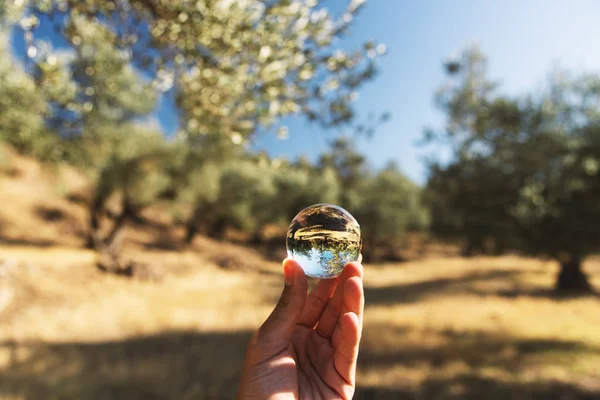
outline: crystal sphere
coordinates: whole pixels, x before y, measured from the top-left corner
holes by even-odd
[[[347,263],[358,260],[361,249],[361,239],[360,226],[354,217],[347,211],[339,206],[324,203],[310,206],[299,212],[291,222],[287,232],[286,243],[288,257],[298,262],[307,276],[318,278],[333,278],[339,276]]]

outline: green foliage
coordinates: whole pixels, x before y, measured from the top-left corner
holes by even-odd
[[[360,205],[354,210],[354,215],[360,223],[367,252],[372,256],[378,256],[378,249],[396,249],[400,247],[407,232],[416,232],[424,230],[428,223],[428,213],[421,205],[420,199],[421,195],[420,188],[399,172],[396,166],[392,164],[377,174],[366,180],[363,184],[360,199]]]
[[[248,230],[254,230],[257,223],[264,224],[272,219],[272,214],[269,207],[276,201],[276,191],[272,177],[272,170],[267,163],[257,163],[250,161],[244,160],[233,163],[224,169],[221,180],[222,194],[219,202],[225,211],[221,215],[217,214],[221,219],[229,219],[228,223],[241,229]]]
[[[90,220],[90,228],[88,246],[103,251],[109,248],[116,252],[115,242],[128,220],[139,215],[142,209],[154,203],[168,187],[170,183],[169,176],[165,167],[173,157],[173,150],[160,133],[138,125],[130,124],[106,129],[102,137],[104,140],[98,148],[98,153],[94,160],[94,166],[91,170],[91,174],[94,185],[92,201],[89,206]],[[102,218],[107,210],[108,202],[111,197],[117,197],[120,201],[120,209],[108,233],[103,238],[100,233],[105,230],[102,226]],[[121,129],[126,129],[127,135],[120,134]]]
[[[339,204],[351,212],[358,220],[362,229],[367,256],[376,257],[378,248],[397,248],[401,246],[402,240],[408,232],[420,231],[428,225],[428,214],[420,204],[421,190],[401,173],[393,163],[376,175],[370,171],[363,156],[355,151],[352,141],[346,138],[333,141],[331,151],[321,156],[320,161],[320,167],[334,172],[340,187]]]
[[[112,194],[120,193],[127,203],[122,206],[129,212],[150,203],[160,195],[175,199],[177,204],[191,204],[194,211],[192,221],[203,221],[218,235],[228,225],[251,231],[270,222],[279,222],[290,212],[273,199],[285,185],[285,166],[275,167],[276,160],[257,160],[247,155],[241,146],[259,127],[270,128],[283,116],[301,114],[325,127],[348,123],[353,119],[352,103],[360,86],[375,75],[375,58],[385,52],[385,46],[371,41],[353,50],[337,49],[334,40],[347,32],[363,1],[352,0],[339,18],[334,18],[314,1],[281,0],[267,3],[255,0],[231,1],[164,1],[127,0],[121,1],[32,0],[21,7],[1,8],[3,15],[18,23],[24,34],[28,59],[24,67],[31,75],[41,103],[46,109],[42,120],[49,129],[44,132],[58,133],[62,158],[88,169],[97,183],[92,215],[97,215]],[[155,154],[154,142],[126,124],[152,111],[159,93],[173,90],[182,128],[167,160]],[[302,185],[300,189],[287,187],[293,205],[320,200],[336,201],[339,194],[335,175],[329,167],[320,171],[312,167],[294,177]],[[36,36],[40,24],[52,24],[52,29],[69,44],[57,51]],[[162,168],[146,166],[161,158]],[[286,134],[287,128],[279,127],[280,134]],[[92,225],[98,225],[97,218],[92,217]]]
[[[477,49],[466,51],[451,72],[452,83],[438,94],[439,103],[448,118],[447,130],[439,137],[447,139],[454,145],[454,159],[447,165],[433,165],[427,193],[434,220],[433,227],[440,232],[467,237],[476,248],[482,243],[472,243],[487,236],[493,238],[501,248],[516,248],[532,254],[544,254],[574,265],[600,247],[597,227],[600,222],[600,181],[597,174],[600,161],[600,77],[596,75],[570,76],[563,72],[556,73],[543,93],[514,99],[497,94],[485,75],[485,59]]]
[[[133,68],[130,54],[125,50],[115,46],[115,34],[112,29],[95,19],[76,13],[65,26],[65,32],[74,32],[79,39],[74,48],[73,60],[70,64],[74,81],[77,83],[76,104],[68,103],[67,107],[78,113],[88,124],[102,124],[108,121],[117,122],[126,121],[137,115],[144,115],[151,111],[155,105],[156,95],[149,82],[141,76],[140,72]],[[40,66],[47,65],[47,61]]]
[[[189,176],[188,185],[180,189],[180,201],[187,204],[208,203],[213,203],[218,201],[221,191],[221,178],[222,172],[218,163],[208,162],[189,172]]]
[[[341,205],[353,213],[361,206],[360,201],[363,189],[362,184],[369,176],[369,173],[364,156],[356,152],[353,141],[347,138],[340,138],[332,142],[331,151],[322,155],[318,164],[323,168],[328,168],[335,171],[341,187],[341,191],[339,199]]]
[[[551,81],[549,90],[539,99],[529,99],[527,103],[525,125],[531,133],[520,145],[518,155],[525,161],[520,164],[524,183],[519,189],[518,201],[510,213],[517,219],[520,228],[529,239],[531,250],[561,258],[581,259],[600,249],[600,239],[597,234],[597,227],[600,222],[600,183],[598,168],[600,161],[600,76],[586,76],[571,78],[565,76]]]
[[[147,114],[154,108],[156,96],[149,81],[133,68],[130,54],[125,50],[114,46],[114,31],[98,20],[77,14],[65,22],[65,32],[77,32],[77,44],[70,50],[52,51],[49,44],[40,41],[32,42],[29,46],[28,51],[34,66],[33,73],[40,92],[49,105],[46,121],[50,129],[73,141],[100,142],[107,126],[128,122],[136,117]],[[81,160],[87,158],[81,154],[69,154],[69,157]]]
[[[33,79],[21,69],[11,55],[7,31],[1,30],[0,35],[0,140],[9,144],[21,152],[35,155],[43,159],[52,158],[57,139],[43,129],[43,117],[47,106],[40,97]]]
[[[26,6],[26,2],[22,2],[11,0],[0,0],[0,23],[4,23],[4,24],[16,21],[23,17],[23,12]]]
[[[191,184],[181,189],[179,202],[191,201],[194,210],[188,225],[188,235],[193,235],[198,226],[204,225],[209,234],[219,237],[224,234],[226,227],[234,227],[247,232],[252,232],[267,223],[277,219],[279,215],[273,211],[273,206],[276,202],[277,192],[274,181],[275,170],[266,159],[258,161],[245,157],[241,159],[232,159],[217,164],[213,162],[204,164],[191,174],[188,182]]]
[[[98,165],[95,189],[96,203],[104,204],[112,194],[118,193],[125,197],[130,205],[137,210],[153,203],[167,186],[170,180],[165,171],[164,166],[171,154],[160,132],[153,132],[135,125],[131,125],[118,128],[127,130],[127,134],[113,133],[103,144],[101,151],[104,155],[104,159]]]
[[[296,164],[281,166],[275,175],[275,182],[278,193],[278,201],[275,205],[279,214],[288,222],[301,210],[310,205],[318,203],[331,203],[335,204],[339,201],[340,185],[335,170],[329,167],[323,168],[317,168],[308,164],[296,163]]]
[[[505,185],[515,184],[516,176],[492,165],[483,157],[463,158],[446,166],[432,165],[429,180],[424,195],[424,201],[431,214],[431,230],[437,235],[446,239],[464,238],[466,242],[463,254],[470,255],[476,252],[498,252],[518,246],[518,237],[514,231],[515,227],[514,220],[507,211],[507,204],[514,204],[518,194],[505,189]]]
[[[423,230],[428,222],[428,214],[420,204],[421,190],[392,165],[375,175],[365,165],[363,157],[356,153],[350,139],[343,139],[332,143],[331,151],[323,155],[318,165],[313,165],[303,158],[293,163],[280,159],[269,159],[264,155],[246,155],[239,158],[231,152],[228,158],[222,153],[218,163],[213,156],[196,150],[194,160],[203,160],[192,170],[178,191],[179,204],[193,204],[193,212],[188,223],[188,240],[192,240],[196,231],[203,231],[214,237],[222,237],[227,227],[233,227],[259,238],[261,229],[267,224],[286,226],[299,211],[312,204],[321,203],[340,204],[348,209],[357,217],[363,229],[368,256],[373,256],[378,248],[400,248],[406,232]],[[352,201],[353,209],[342,203],[348,199]]]
[[[298,113],[326,128],[350,123],[354,119],[353,103],[362,84],[376,75],[375,58],[385,52],[385,45],[370,41],[355,49],[338,49],[336,39],[346,34],[364,1],[352,0],[338,18],[330,15],[317,1],[199,0],[131,0],[117,1],[33,0],[20,5],[0,3],[0,18],[17,24],[25,39],[27,59],[16,74],[4,51],[0,63],[0,79],[3,98],[12,100],[0,130],[2,139],[37,156],[48,148],[57,160],[67,161],[87,170],[95,185],[90,212],[91,233],[96,234],[110,198],[121,198],[121,208],[108,239],[129,219],[160,198],[171,200],[181,219],[184,210],[192,210],[187,225],[190,238],[198,228],[219,237],[231,226],[257,237],[264,226],[275,223],[284,227],[302,207],[321,202],[339,203],[355,213],[368,203],[368,216],[375,215],[372,229],[366,220],[367,230],[389,242],[420,225],[409,214],[420,215],[413,204],[418,192],[398,171],[387,170],[374,177],[348,139],[337,140],[317,165],[249,154],[243,146],[257,129],[276,128],[280,136],[287,136],[287,128],[277,124],[282,117]],[[151,112],[162,92],[172,91],[182,127],[175,140],[169,142],[152,129],[134,123]],[[57,50],[36,36],[41,24],[48,24],[68,44]],[[359,127],[370,136],[376,125],[385,121],[386,116]],[[403,192],[380,199],[373,192],[384,189]],[[382,215],[374,205],[382,201]]]
[[[58,118],[62,129],[78,130],[93,117],[116,119],[145,112],[153,99],[148,93],[150,82],[158,92],[174,89],[184,133],[188,136],[220,134],[239,144],[260,126],[269,127],[285,115],[302,114],[326,127],[346,123],[353,119],[352,103],[361,84],[375,75],[374,59],[385,52],[385,46],[371,41],[351,51],[335,48],[335,39],[345,34],[364,1],[352,0],[340,18],[331,17],[325,8],[318,7],[317,1],[298,1],[280,0],[267,3],[256,0],[231,1],[137,0],[114,1],[34,0],[21,7],[20,25],[24,30],[31,57],[42,79],[47,79],[56,72],[57,55],[42,49],[48,46],[35,38],[35,27],[51,19],[54,28],[72,47],[69,64],[74,86],[53,95],[57,111],[53,117]],[[140,74],[149,77],[147,81],[135,79]]]

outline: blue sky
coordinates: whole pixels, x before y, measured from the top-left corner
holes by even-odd
[[[426,171],[421,160],[424,155],[431,154],[435,149],[425,149],[416,145],[425,126],[443,126],[443,115],[433,106],[433,94],[444,81],[442,62],[445,57],[458,51],[473,42],[477,42],[490,59],[490,77],[501,82],[503,93],[518,94],[540,87],[552,69],[559,66],[575,71],[600,71],[600,1],[591,0],[553,1],[548,0],[442,1],[369,0],[357,19],[348,42],[357,44],[367,39],[375,39],[388,45],[388,54],[379,60],[380,73],[376,80],[367,84],[361,91],[356,106],[360,116],[365,117],[369,111],[389,110],[392,114],[392,120],[380,128],[373,139],[358,139],[358,148],[375,168],[383,167],[388,160],[395,160],[409,177],[422,184],[426,178]],[[304,154],[312,158],[324,151],[335,132],[325,132],[299,118],[289,121],[290,135],[286,141],[278,140],[274,134],[258,136],[252,148],[267,150],[271,155],[293,157]],[[335,0],[325,4],[345,4],[340,0]]]
[[[600,1],[594,0],[494,0],[367,0],[367,4],[356,19],[351,32],[339,45],[345,48],[355,46],[371,39],[387,44],[388,54],[379,59],[379,76],[363,87],[355,104],[359,120],[365,118],[369,112],[391,111],[392,120],[379,128],[372,139],[357,138],[358,150],[365,155],[374,168],[380,168],[393,159],[409,177],[420,184],[427,178],[422,158],[439,149],[417,147],[424,126],[441,127],[444,122],[443,116],[433,105],[433,94],[444,81],[442,61],[475,41],[490,58],[490,77],[502,83],[501,91],[511,94],[520,94],[540,87],[553,68],[561,67],[576,71],[600,71]],[[274,133],[257,135],[251,148],[255,150],[266,150],[270,155],[295,158],[303,154],[314,160],[321,153],[327,150],[328,144],[340,132],[323,130],[299,117],[283,121],[291,128],[288,140],[279,140]],[[166,134],[177,130],[177,119],[174,109],[174,100],[171,93],[164,96],[157,107],[155,117]],[[336,15],[346,8],[347,0],[323,0],[322,4]],[[40,33],[42,38],[47,37],[60,47],[56,37],[49,31]],[[23,49],[23,38],[16,35],[12,37],[16,48]]]

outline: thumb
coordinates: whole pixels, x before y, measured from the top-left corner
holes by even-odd
[[[289,259],[285,259],[283,265],[285,280],[285,285],[283,291],[279,300],[273,311],[259,330],[258,335],[258,341],[264,345],[282,347],[287,345],[290,339],[306,300],[307,296],[307,280],[304,272],[300,266],[296,261]]]

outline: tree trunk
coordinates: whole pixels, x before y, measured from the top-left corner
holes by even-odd
[[[97,244],[98,237],[100,225],[99,216],[101,211],[101,207],[98,201],[93,201],[90,206],[90,218],[89,223],[90,223],[88,235],[86,244],[86,248],[91,249],[95,249]]]
[[[118,235],[125,225],[127,221],[134,213],[133,207],[127,197],[123,197],[122,211],[117,217],[111,230],[104,240],[104,244],[107,246],[110,246]]]
[[[218,217],[211,225],[208,232],[208,236],[214,239],[221,240],[224,238],[226,229],[227,227],[227,221],[222,217]]]
[[[573,258],[567,261],[561,262],[561,269],[558,275],[556,285],[556,290],[561,293],[589,293],[593,291],[586,276],[582,270],[582,260],[578,258]]]
[[[379,254],[379,247],[378,238],[376,234],[372,234],[367,236],[367,237],[363,239],[363,248],[361,249],[361,253],[372,262],[376,262],[380,261]]]
[[[192,215],[189,219],[186,225],[185,243],[190,244],[194,241],[193,240],[198,232],[198,228],[197,226],[202,212],[201,207],[196,207]]]
[[[263,244],[265,240],[264,239],[261,229],[257,229],[252,232],[249,243],[256,246]]]
[[[463,247],[461,251],[461,255],[466,258],[470,258],[474,256],[476,252],[476,250],[478,246],[475,242],[475,240],[470,238],[467,238],[467,242]]]
[[[188,244],[191,244],[197,233],[197,228],[195,223],[193,220],[189,220],[186,226],[186,233],[184,241]]]

